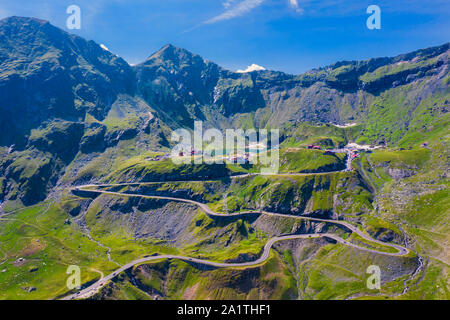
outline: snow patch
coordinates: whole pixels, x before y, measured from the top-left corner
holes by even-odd
[[[261,71],[266,70],[265,68],[256,64],[252,64],[252,65],[247,67],[247,69],[243,70],[240,69],[235,72],[239,73],[247,73],[255,71]]]
[[[353,127],[357,125],[357,123],[351,123],[343,125],[333,124],[335,127],[341,128],[344,128]]]
[[[100,46],[103,50],[110,51],[104,44],[100,44]]]

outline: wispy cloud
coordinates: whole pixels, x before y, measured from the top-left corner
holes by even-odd
[[[224,0],[222,3],[223,6],[227,9],[231,7],[236,1],[237,0]]]
[[[298,8],[306,13],[310,16],[319,16],[324,17],[335,16],[344,16],[356,14],[365,14],[366,9],[371,2],[367,1],[343,0],[287,0],[290,6],[295,9]],[[420,0],[398,0],[394,1],[390,0],[377,0],[376,4],[379,5],[383,12],[410,13],[429,14],[444,13],[449,12],[450,4],[448,0],[430,0],[426,1]]]
[[[254,9],[258,7],[267,0],[243,0],[236,4],[237,0],[224,0],[222,3],[226,10],[222,13],[214,17],[203,22],[202,25],[208,24],[212,24],[242,16],[250,12]],[[303,13],[304,11],[299,4],[299,0],[288,0],[289,4],[295,11],[299,13]]]
[[[302,14],[304,11],[304,9],[300,8],[298,1],[299,0],[288,0],[290,5],[294,10],[295,8],[295,11]]]
[[[232,19],[243,15],[251,11],[262,4],[266,0],[244,0],[239,3],[233,6],[231,6],[234,1],[225,1],[224,4],[225,8],[229,7],[226,11],[219,15],[205,21],[203,24],[212,24],[223,21]]]

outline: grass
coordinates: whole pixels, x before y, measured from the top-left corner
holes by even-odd
[[[133,269],[133,275],[147,291],[153,290],[163,294],[166,299],[211,299],[215,300],[230,299],[289,299],[296,296],[296,282],[277,253],[272,253],[270,259],[262,265],[244,269],[238,268],[233,268],[209,270],[200,270],[183,261],[176,260],[151,263]],[[125,283],[130,279],[120,279]]]
[[[384,142],[386,145],[404,147],[418,147],[421,143],[435,141],[444,135],[448,130],[448,124],[450,120],[450,115],[445,112],[446,105],[449,98],[449,92],[445,89],[436,89],[436,92],[428,97],[418,100],[416,93],[421,90],[426,90],[427,86],[426,81],[415,84],[410,84],[394,88],[380,94],[374,101],[369,108],[368,120],[356,141],[361,144],[366,144]]]
[[[362,125],[357,125],[352,127],[340,128],[329,124],[317,126],[306,123],[299,123],[301,124],[290,125],[286,126],[284,134],[285,138],[281,145],[282,148],[305,147],[310,144],[315,144],[327,148],[341,147],[350,142],[354,141],[359,134],[363,127]]]
[[[338,169],[346,166],[343,162],[346,154],[328,155],[324,155],[324,151],[290,148],[292,149],[284,149],[280,151],[280,173],[305,172],[317,172],[334,170],[332,168]]]
[[[347,247],[339,244],[335,245],[329,244],[318,249],[316,255],[302,263],[299,267],[299,272],[302,276],[300,282],[301,295],[306,299],[322,299],[320,300],[355,298],[363,296],[369,297],[373,299],[384,295],[391,296],[396,293],[401,293],[403,289],[401,279],[401,274],[392,275],[388,275],[393,269],[400,268],[405,272],[414,268],[414,259],[407,257],[391,257],[368,253],[363,251]],[[366,282],[369,276],[366,272],[369,265],[378,265],[382,271],[382,286],[380,291],[367,289]],[[385,280],[394,277],[394,280]]]
[[[229,170],[225,164],[214,164],[210,165],[206,164],[175,164],[171,159],[167,159],[158,161],[148,161],[139,156],[126,161],[119,166],[116,171],[112,172],[106,180],[113,182],[130,181],[130,176],[143,182],[147,181],[180,180],[203,180],[206,178],[220,178],[228,176],[233,172],[236,173],[237,169],[234,166],[233,171]],[[245,172],[243,169],[241,172]]]
[[[25,209],[9,216],[0,222],[0,243],[2,243],[2,250],[7,253],[7,262],[2,265],[0,269],[6,271],[0,273],[0,281],[2,288],[0,295],[1,299],[44,299],[55,298],[68,292],[66,285],[67,276],[66,272],[68,265],[77,265],[81,267],[82,283],[88,282],[98,278],[98,273],[92,271],[91,268],[99,269],[106,272],[112,270],[113,266],[106,260],[105,252],[94,243],[85,237],[79,229],[73,225],[64,224],[65,216],[57,206],[51,205],[47,210],[47,204],[29,209]],[[24,289],[35,286],[36,291],[28,292]],[[25,263],[17,263],[19,258],[25,258]]]
[[[363,238],[359,235],[355,233],[352,233],[349,239],[350,241],[351,242],[366,248],[370,248],[379,251],[389,253],[396,253],[399,251],[398,250],[392,247],[369,241]]]
[[[108,202],[101,204],[102,195],[91,206],[85,218],[92,235],[103,247],[88,239],[75,224],[65,224],[68,211],[74,208],[70,198],[63,198],[60,204],[53,204],[48,211],[42,206],[21,211],[12,216],[13,220],[0,222],[0,249],[8,254],[7,270],[0,274],[0,282],[5,289],[0,294],[2,298],[53,298],[68,292],[64,285],[67,276],[64,271],[70,263],[82,266],[83,283],[99,277],[91,268],[107,273],[117,267],[106,256],[106,247],[112,248],[111,255],[113,260],[123,263],[154,253],[169,253],[193,256],[215,261],[226,261],[244,255],[257,257],[269,237],[244,219],[222,225],[197,210],[185,233],[195,240],[177,247],[171,246],[168,242],[152,238],[136,239],[131,229],[116,219],[117,213],[111,212]],[[441,246],[446,240],[447,228],[448,189],[427,185],[427,194],[420,193],[405,205],[405,212],[398,212],[386,205],[382,206],[390,215],[381,214],[378,218],[364,214],[374,211],[372,195],[362,181],[358,172],[348,172],[317,175],[291,176],[258,176],[229,181],[154,183],[138,189],[148,192],[178,193],[201,198],[215,210],[223,210],[223,195],[228,193],[227,204],[229,212],[265,207],[269,211],[287,211],[293,208],[319,213],[334,212],[350,219],[358,216],[370,233],[386,229],[398,236],[403,235],[397,224],[400,218],[404,232],[416,239],[419,252],[429,254],[437,259],[425,273],[424,281],[407,280],[411,288],[411,297],[445,297],[448,292],[445,282],[446,267],[439,264],[446,250]],[[282,299],[297,297],[298,289],[304,299],[342,299],[353,296],[385,298],[401,292],[407,276],[399,274],[384,284],[381,292],[374,293],[365,289],[365,270],[367,263],[379,263],[383,266],[400,263],[410,268],[414,257],[395,258],[391,257],[378,257],[336,244],[328,244],[319,249],[316,256],[306,259],[298,266],[297,255],[289,250],[272,251],[270,261],[252,269],[222,270],[201,272],[182,262],[169,262],[170,276],[174,278],[168,285],[167,298],[180,298],[192,291],[193,297],[244,298],[272,297]],[[377,191],[392,193],[399,189],[397,182],[387,178],[381,165],[397,168],[413,168],[421,174],[402,180],[402,184],[427,183],[442,176],[435,172],[444,158],[445,146],[435,155],[438,145],[432,144],[431,149],[413,148],[409,150],[389,149],[363,155],[359,163],[365,179],[372,179]],[[140,153],[124,144],[120,159],[111,164],[113,181],[118,173],[135,178],[155,175],[202,176],[210,173],[211,168],[174,166],[171,162],[155,162],[147,160],[158,153]],[[285,159],[283,170],[310,170],[329,163],[320,151],[281,149],[281,159]],[[147,295],[129,284],[126,276],[115,283],[117,296],[124,299],[148,299]],[[352,235],[349,240],[390,252],[391,248],[371,243]],[[261,286],[249,288],[244,294],[237,284],[250,278]],[[274,227],[287,232],[293,229],[293,222],[272,221]],[[92,165],[99,170],[97,176],[102,178],[108,170],[100,160]],[[227,172],[240,172],[240,166],[223,166]],[[20,257],[25,257],[27,262],[22,266],[12,264]],[[161,291],[153,277],[146,285]],[[227,276],[237,280],[233,285],[225,281]],[[432,290],[433,282],[442,285],[441,289]],[[23,288],[35,287],[36,291],[26,292]],[[126,191],[135,192],[134,187],[126,187]],[[175,212],[177,207],[173,203],[170,212]],[[259,275],[248,275],[256,269]],[[261,289],[270,286],[271,290]]]
[[[426,162],[430,159],[430,150],[423,148],[419,149],[397,151],[375,151],[370,157],[372,162],[376,166],[382,163],[388,163],[390,167],[395,168],[405,168],[405,166],[413,168],[422,168]]]
[[[439,57],[435,57],[435,58],[423,60],[418,62],[412,63],[411,62],[405,63],[401,63],[391,64],[380,67],[374,71],[365,74],[360,77],[360,81],[368,82],[375,81],[387,76],[396,74],[404,71],[417,69],[432,65],[436,63]]]
[[[139,124],[141,120],[138,116],[134,115],[123,118],[115,117],[111,116],[107,117],[102,123],[107,127],[108,131],[115,131],[128,129],[137,127],[137,124]]]
[[[375,216],[367,216],[369,217],[365,217],[364,224],[365,229],[371,234],[375,234],[381,231],[386,230],[392,231],[394,233],[398,236],[402,237],[402,233],[400,229],[394,224]]]

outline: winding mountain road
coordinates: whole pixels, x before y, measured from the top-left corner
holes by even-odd
[[[176,255],[158,255],[135,260],[121,267],[110,274],[102,278],[90,286],[74,294],[65,297],[61,300],[85,299],[91,297],[109,281],[121,273],[134,266],[148,262],[166,259],[176,259],[188,262],[211,266],[218,268],[238,268],[256,266],[266,261],[269,257],[271,248],[276,242],[299,239],[311,239],[324,237],[331,239],[348,246],[374,253],[391,255],[395,256],[400,254],[387,253],[362,247],[351,243],[333,234],[326,233],[322,234],[314,234],[292,235],[283,236],[271,238],[266,244],[261,257],[254,261],[241,263],[223,263]]]
[[[160,196],[153,196],[138,194],[132,194],[95,189],[90,189],[97,187],[107,187],[137,185],[141,185],[143,183],[126,183],[122,184],[117,184],[87,185],[74,187],[72,190],[126,197],[134,197],[182,202],[193,204],[197,206],[206,214],[211,217],[242,217],[250,215],[259,214],[275,217],[279,217],[308,220],[315,222],[321,222],[339,225],[343,226],[368,241],[396,249],[398,252],[385,252],[360,246],[347,241],[333,234],[328,233],[318,234],[287,235],[272,238],[266,243],[261,257],[254,261],[241,263],[223,263],[182,256],[172,255],[158,255],[135,260],[121,267],[112,273],[102,278],[90,286],[76,293],[63,298],[63,300],[82,299],[88,298],[94,294],[110,280],[122,272],[136,265],[152,261],[164,259],[176,259],[199,264],[212,266],[218,268],[241,267],[251,267],[263,263],[269,258],[270,250],[276,242],[298,239],[328,238],[345,245],[351,247],[368,252],[390,256],[404,256],[410,253],[410,250],[401,246],[395,244],[387,243],[374,239],[348,222],[289,215],[256,210],[229,214],[224,215],[211,210],[208,205],[192,200],[179,198]]]

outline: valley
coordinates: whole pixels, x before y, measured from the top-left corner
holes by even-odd
[[[344,61],[296,75],[267,70],[237,74],[186,50],[168,44],[135,67],[93,42],[63,31],[45,21],[32,18],[12,17],[0,21],[0,232],[0,299],[197,300],[255,299],[259,300],[450,299],[449,106],[449,43],[388,58],[375,58],[363,61]],[[279,130],[280,144],[266,152],[278,152],[278,173],[262,174],[263,164],[242,161],[174,163],[171,152],[175,145],[171,134],[181,128],[192,134],[199,120],[206,129]],[[68,289],[66,269],[72,265],[81,267],[81,289]],[[381,271],[381,289],[367,288],[368,266],[378,266]],[[259,143],[222,157],[230,161],[258,153],[264,145]],[[192,161],[203,156],[193,149],[177,156]]]

